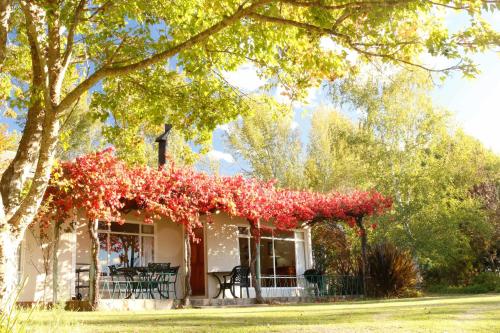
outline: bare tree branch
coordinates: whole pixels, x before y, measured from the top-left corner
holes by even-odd
[[[394,7],[400,5],[404,5],[413,2],[421,2],[430,4],[434,6],[438,6],[445,7],[450,9],[459,10],[467,10],[471,8],[471,6],[465,5],[451,5],[448,3],[443,3],[431,0],[416,1],[414,0],[397,0],[375,1],[357,1],[334,5],[328,5],[319,0],[311,1],[289,0],[282,0],[279,2],[293,6],[302,7],[318,8],[328,10],[336,10],[350,8],[362,8],[385,7]],[[500,4],[500,0],[483,0],[482,3],[485,4]]]
[[[332,27],[332,30],[336,30],[338,26],[339,26],[351,15],[351,11],[347,10],[344,10],[342,14],[338,17]]]
[[[111,7],[113,3],[112,0],[109,0],[102,5],[94,10],[94,12],[85,20],[90,20],[98,14],[104,11],[110,7]]]
[[[49,91],[50,99],[46,101],[46,107],[48,107],[50,101],[50,108],[59,102],[62,80],[60,76],[62,66],[61,59],[61,47],[60,24],[60,10],[46,10],[47,42],[47,59],[49,83]],[[58,0],[49,0],[48,6],[55,8]]]
[[[30,50],[32,74],[30,94],[30,105],[28,109],[25,127],[17,150],[16,155],[2,175],[0,183],[0,188],[4,203],[6,216],[11,216],[14,210],[18,208],[22,197],[21,193],[27,180],[33,164],[37,162],[44,117],[43,99],[42,94],[45,90],[44,86],[45,82],[45,77],[44,70],[41,59],[43,56],[38,53],[41,48],[38,42],[38,34],[32,16],[26,17],[28,28],[28,33],[27,33]],[[31,11],[26,14],[31,16]]]
[[[70,27],[69,27],[67,39],[66,48],[63,56],[62,63],[61,75],[59,76],[63,76],[70,62],[71,57],[74,44],[74,38],[75,32],[79,22],[81,14],[83,10],[84,6],[86,0],[80,0],[74,12],[73,20]]]
[[[47,89],[48,85],[48,78],[45,69],[47,68],[47,64],[45,56],[46,54],[46,49],[43,40],[41,31],[45,30],[43,26],[44,15],[43,10],[36,5],[30,2],[24,0],[20,2],[26,21],[26,29],[27,33],[31,38],[36,50],[36,55],[39,68],[41,68],[41,74],[43,77],[43,90],[44,96],[47,101],[50,100],[50,97]]]
[[[442,3],[430,0],[426,0],[424,1],[428,3],[435,6],[445,7],[445,8],[457,10],[466,10],[471,9],[471,5],[451,5],[446,3]],[[495,4],[500,5],[500,0],[483,0],[482,3],[485,4]]]
[[[18,234],[23,234],[25,230],[32,221],[35,216],[40,205],[50,178],[51,170],[58,140],[59,135],[60,123],[56,116],[54,110],[46,110],[43,124],[42,137],[40,141],[39,151],[37,165],[31,185],[27,194],[24,198],[19,207],[9,219],[9,224],[15,228]]]

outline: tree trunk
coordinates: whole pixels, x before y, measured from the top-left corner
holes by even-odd
[[[2,175],[0,184],[0,188],[7,216],[11,216],[14,209],[19,206],[22,199],[22,192],[32,169],[33,165],[37,162],[42,134],[42,126],[44,119],[45,111],[42,106],[42,102],[40,93],[43,89],[43,70],[40,66],[38,59],[38,55],[34,40],[28,35],[30,47],[32,70],[32,79],[30,91],[30,106],[27,114],[25,127],[17,150],[16,155]]]
[[[260,234],[259,232],[252,222],[249,221],[251,234],[254,238],[254,242],[250,242],[253,244],[251,251],[251,255],[252,261],[251,259],[250,267],[252,278],[252,283],[254,286],[256,297],[256,302],[259,304],[263,304],[264,300],[262,296],[261,284],[260,259]]]
[[[0,236],[3,240],[3,248],[0,252],[0,266],[3,265],[13,258],[9,253],[17,248],[25,234],[26,230],[35,217],[41,204],[45,191],[49,181],[54,158],[55,146],[56,148],[59,132],[59,121],[54,113],[45,116],[44,125],[37,166],[31,185],[28,192],[15,212],[13,216],[6,216],[3,202],[0,198]],[[12,274],[6,272],[13,272],[7,268],[0,268],[0,299],[3,301],[10,297],[13,290],[9,282],[12,277],[15,281],[15,272]]]
[[[62,223],[60,222],[55,222],[54,225],[53,246],[52,255],[52,283],[53,297],[52,299],[54,304],[58,302],[58,291],[59,285],[58,287],[59,282],[58,275],[58,250],[60,238],[60,231]]]
[[[1,309],[9,310],[16,300],[15,297],[16,293],[18,269],[18,263],[16,259],[16,252],[20,244],[20,240],[15,237],[12,233],[5,229],[6,225],[0,235],[0,315],[2,311]]]
[[[368,273],[367,258],[367,235],[365,225],[364,227],[363,217],[356,217],[356,224],[360,231],[361,253],[361,270],[364,296],[366,297],[368,292],[367,287],[367,280],[369,272]]]
[[[184,234],[184,265],[185,269],[184,290],[184,295],[182,301],[182,307],[186,307],[190,306],[190,297],[192,292],[190,283],[191,273],[191,246],[189,233],[185,229]]]
[[[99,242],[97,228],[98,224],[98,220],[94,220],[88,222],[88,228],[91,241],[91,263],[89,273],[89,302],[91,307],[95,310],[97,307],[99,299],[99,287],[100,267],[98,258],[99,252]]]

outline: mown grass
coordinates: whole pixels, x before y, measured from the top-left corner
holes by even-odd
[[[429,297],[409,299],[374,301],[342,302],[331,304],[321,304],[232,308],[188,309],[182,310],[135,312],[66,312],[61,310],[53,311],[37,311],[31,314],[28,330],[30,332],[159,332],[391,332],[500,332],[500,294],[489,295]]]

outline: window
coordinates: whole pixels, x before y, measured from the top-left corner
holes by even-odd
[[[98,234],[100,245],[99,259],[102,271],[107,273],[109,265],[115,265],[118,267],[134,267],[146,265],[154,260],[154,225],[134,223],[125,223],[121,225],[117,223],[112,223],[109,225],[99,221],[98,230]]]
[[[305,256],[304,235],[303,231],[287,231],[273,230],[270,232],[262,232],[260,243],[260,261],[262,284],[265,287],[276,287],[295,286],[295,279],[291,279],[303,273],[305,268]],[[240,257],[240,265],[249,265],[251,260],[251,249],[254,244],[254,239],[250,235],[248,227],[239,227],[238,230]]]

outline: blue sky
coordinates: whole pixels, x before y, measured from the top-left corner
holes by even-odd
[[[459,74],[455,74],[450,77],[442,84],[434,89],[433,98],[435,102],[452,112],[455,116],[457,124],[461,127],[469,134],[477,138],[487,147],[500,154],[500,53],[490,52],[473,57],[479,65],[482,72],[476,79],[464,79]]]

